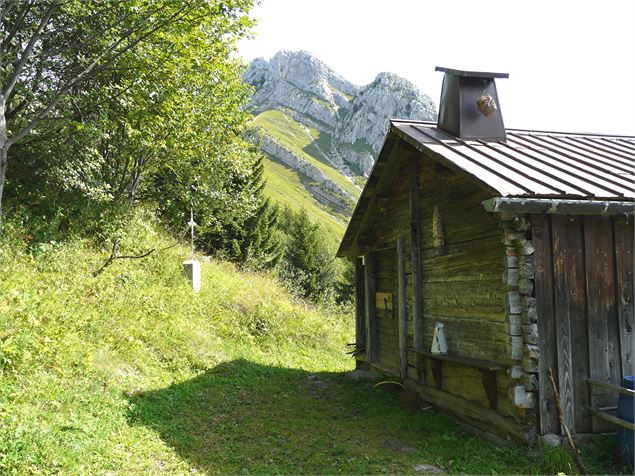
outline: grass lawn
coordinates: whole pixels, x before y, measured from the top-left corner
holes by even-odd
[[[372,388],[369,382],[351,380],[342,375],[353,367],[352,359],[345,355],[346,343],[351,340],[353,318],[349,309],[320,308],[291,297],[270,275],[243,271],[223,261],[207,260],[203,263],[203,288],[194,296],[180,271],[180,262],[188,256],[187,249],[176,247],[140,260],[118,261],[96,278],[90,273],[101,265],[109,252],[80,241],[64,244],[36,245],[28,252],[20,242],[5,238],[0,251],[0,474],[348,474],[413,473],[414,464],[432,464],[450,473],[491,474],[577,472],[565,450],[543,451],[497,445],[461,430],[450,418],[431,410],[411,414],[399,408],[394,396]],[[138,220],[133,231],[122,237],[122,252],[134,254],[151,246],[160,247],[171,242],[147,218]],[[621,471],[600,451],[583,457],[593,473]]]
[[[316,371],[270,365],[266,355],[259,362],[243,359],[228,361],[193,378],[159,390],[137,393],[131,397],[130,423],[152,428],[182,459],[207,474],[413,474],[416,465],[431,464],[448,473],[487,474],[554,474],[560,471],[575,475],[578,471],[566,450],[530,451],[526,448],[499,446],[463,430],[447,416],[432,410],[411,413],[400,409],[394,396],[372,388],[371,382],[350,380],[340,372]],[[585,454],[585,460],[593,474],[620,469],[601,461],[610,443],[602,440],[593,454]]]

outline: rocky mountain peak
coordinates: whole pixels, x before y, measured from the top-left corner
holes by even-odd
[[[243,75],[243,80],[255,88],[250,105],[256,123],[260,128],[261,148],[272,158],[295,170],[311,182],[307,187],[323,204],[325,200],[340,210],[351,207],[355,197],[350,192],[351,187],[355,190],[371,169],[383,143],[391,118],[422,120],[436,120],[435,106],[431,98],[420,92],[413,83],[392,73],[381,71],[370,84],[360,87],[355,85],[341,76],[309,52],[281,50],[269,60],[262,58],[253,60]],[[347,184],[343,184],[324,171],[325,165],[343,175]]]

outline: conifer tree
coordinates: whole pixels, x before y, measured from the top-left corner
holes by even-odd
[[[282,249],[277,225],[278,217],[278,208],[271,204],[269,198],[264,196],[264,189],[266,182],[263,175],[264,171],[263,157],[259,155],[254,165],[246,186],[246,192],[251,195],[255,206],[253,212],[245,221],[242,228],[243,234],[240,246],[240,261],[253,267],[262,268],[271,268],[276,266],[282,257]]]
[[[291,214],[291,218],[287,232],[290,236],[285,255],[285,259],[289,274],[299,288],[304,297],[316,300],[325,295],[331,286],[333,277],[332,260],[320,237],[320,226],[311,221],[304,209],[296,214]]]

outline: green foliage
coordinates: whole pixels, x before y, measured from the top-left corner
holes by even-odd
[[[264,158],[259,156],[254,166],[253,172],[248,181],[246,189],[248,193],[252,198],[254,204],[253,211],[246,219],[243,226],[243,234],[240,244],[240,262],[248,264],[253,268],[271,268],[276,266],[282,257],[282,249],[280,235],[277,228],[279,211],[278,207],[273,206],[268,198],[264,196],[264,188],[266,184],[264,177]]]
[[[279,225],[287,236],[281,272],[282,278],[293,286],[300,296],[316,301],[320,299],[324,300],[330,297],[334,280],[333,256],[330,250],[325,245],[319,224],[312,222],[304,209],[297,213],[288,208],[284,208]]]
[[[340,260],[336,261],[337,279],[334,285],[336,300],[340,303],[350,303],[354,301],[355,285],[355,269],[354,264],[341,258]]]
[[[205,253],[217,253],[231,260],[256,269],[274,268],[281,258],[280,240],[276,231],[278,211],[263,194],[264,183],[262,157],[251,151],[256,158],[250,171],[239,179],[233,181],[234,199],[218,205],[224,205],[219,209],[202,206],[195,207],[196,211],[207,210],[211,215],[197,215],[197,222],[204,221],[198,232],[197,244]]]
[[[12,215],[59,218],[59,227],[46,233],[65,232],[73,222],[107,225],[125,216],[136,199],[153,203],[178,228],[189,218],[190,203],[195,203],[208,228],[222,228],[237,215],[249,215],[243,209],[250,199],[239,187],[254,160],[241,136],[248,117],[243,110],[250,90],[239,81],[243,65],[232,57],[237,39],[247,35],[252,21],[246,16],[253,0],[210,1],[206,0],[148,0],[87,2],[76,0],[64,2],[17,2],[0,21],[0,30],[8,34],[3,41],[1,61],[23,56],[26,64],[2,69],[0,76],[0,103],[5,105],[7,143],[0,144],[4,151],[10,144],[7,194]],[[24,49],[29,39],[43,35],[31,51]],[[85,217],[87,210],[101,218],[94,220]],[[40,23],[45,26],[45,34],[38,30]],[[11,88],[14,75],[18,82]],[[20,213],[25,206],[30,213]],[[227,203],[236,207],[228,210]]]

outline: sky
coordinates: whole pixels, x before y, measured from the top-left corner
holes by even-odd
[[[472,1],[438,0],[265,0],[252,11],[258,22],[252,39],[240,40],[239,53],[247,62],[257,57],[271,58],[278,50],[307,50],[346,79],[358,85],[368,84],[382,71],[392,72],[409,80],[438,104],[443,74],[434,71],[436,65],[459,69],[510,73],[509,79],[496,79],[500,105],[506,127],[569,132],[590,132],[635,135],[635,0],[599,0],[595,1],[541,0]]]

